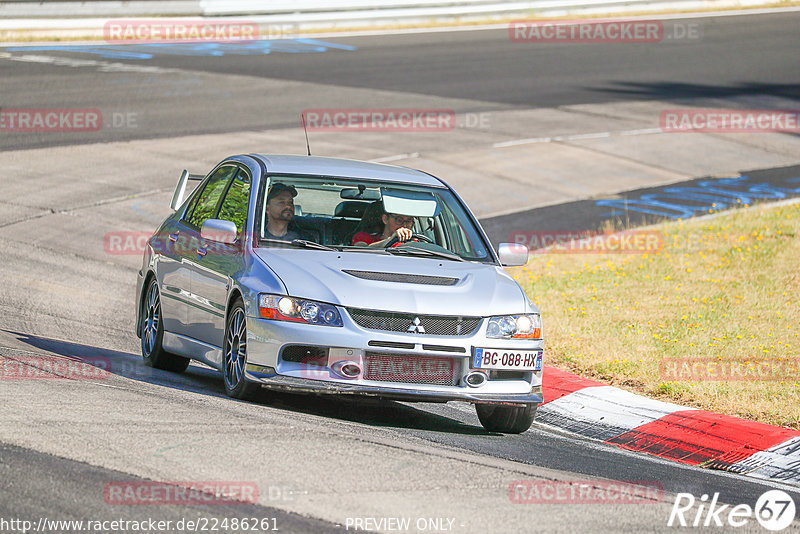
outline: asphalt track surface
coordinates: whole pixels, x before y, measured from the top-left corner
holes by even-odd
[[[470,406],[455,404],[361,404],[346,400],[266,393],[251,405],[226,399],[219,374],[195,364],[182,376],[143,368],[132,331],[132,269],[109,264],[102,266],[80,256],[57,226],[47,227],[56,236],[47,247],[24,248],[14,238],[1,238],[3,279],[0,342],[5,357],[51,354],[77,359],[110,358],[119,369],[107,384],[71,389],[60,380],[18,385],[0,419],[0,517],[102,518],[107,517],[177,519],[201,515],[223,517],[235,513],[227,507],[110,507],[98,498],[98,488],[110,480],[132,480],[137,446],[164,457],[172,467],[147,471],[151,477],[168,477],[175,465],[184,467],[185,479],[201,481],[221,452],[191,446],[208,434],[222,443],[225,431],[237,438],[228,470],[212,471],[241,477],[248,469],[281,470],[281,447],[330,447],[340,465],[324,470],[330,486],[353,475],[347,473],[348,449],[393,448],[399,457],[417,450],[429,455],[434,475],[442,457],[482,466],[498,460],[520,478],[548,475],[574,481],[592,477],[659,482],[667,493],[720,494],[720,503],[752,503],[775,484],[686,466],[613,448],[538,425],[518,437],[485,433]],[[326,39],[351,50],[331,48],[324,52],[210,56],[155,54],[149,59],[104,58],[85,51],[36,51],[29,54],[154,67],[153,73],[128,71],[101,78],[90,75],[106,63],[56,65],[51,61],[0,61],[1,107],[87,107],[139,114],[139,127],[82,134],[2,136],[0,148],[6,150],[295,126],[298,110],[314,107],[401,107],[442,103],[461,112],[694,96],[719,97],[773,95],[800,99],[800,57],[797,52],[800,14],[700,19],[702,39],[696,43],[602,47],[509,43],[505,30]],[[586,505],[546,509],[531,507],[518,513],[530,519],[529,530],[666,531],[667,515],[649,515],[638,507],[616,514]],[[341,521],[323,521],[287,511],[279,502],[275,508],[256,505],[235,508],[236,516],[277,517],[283,532],[328,532],[342,529]],[[386,499],[380,488],[413,483],[420,474],[406,472],[400,463],[361,495],[342,496],[343,519],[356,499]],[[490,530],[502,521],[477,502],[470,503],[476,518],[460,517],[457,531]],[[163,418],[172,440],[160,443],[138,432]],[[298,464],[298,492],[315,493],[311,479],[322,471]],[[369,453],[349,459],[365,481],[373,478]],[[762,175],[778,184],[799,174],[795,167]],[[458,502],[458,488],[421,484],[438,500],[451,491]],[[65,316],[47,309],[47,292],[64,300]],[[572,227],[589,228],[599,221],[599,211],[572,222]],[[263,85],[242,86],[240,76],[269,78]],[[552,214],[532,210],[526,214],[534,226]],[[53,325],[58,332],[74,331],[74,336],[41,334]],[[86,441],[72,442],[77,428],[85,429]],[[270,458],[260,463],[242,459],[260,453]],[[572,207],[559,212],[562,218],[583,210]],[[10,186],[24,177],[3,176]],[[313,82],[294,91],[291,82]],[[465,485],[482,483],[466,477],[458,480]],[[38,279],[24,288],[25,275]],[[800,491],[787,490],[800,504]],[[309,462],[323,461],[309,450]],[[35,286],[36,301],[25,294]],[[33,447],[44,440],[58,445]],[[327,439],[307,437],[317,432]]]
[[[647,226],[674,219],[708,215],[726,208],[778,200],[800,196],[800,166],[784,167],[749,171],[734,179],[729,179],[727,186],[720,186],[718,180],[710,180],[705,177],[669,185],[627,191],[616,199],[586,199],[518,212],[512,214],[482,219],[481,223],[493,243],[514,242],[520,228],[534,228],[546,235],[555,236],[559,232],[571,231],[577,235],[584,231],[588,234],[604,231],[609,225],[615,228],[625,228]],[[748,190],[756,184],[758,188],[765,186],[775,188],[759,198],[748,196]],[[718,188],[713,193],[709,186]]]
[[[697,37],[651,43],[615,43],[605,46],[593,45],[510,42],[507,30],[319,39],[323,45],[256,47],[249,56],[214,47],[176,52],[160,45],[136,47],[135,60],[120,55],[124,45],[89,45],[72,49],[5,49],[18,56],[23,54],[87,61],[68,69],[33,59],[22,68],[18,62],[0,61],[0,77],[3,89],[0,108],[38,106],[99,108],[104,111],[106,126],[101,132],[55,136],[20,135],[0,140],[0,148],[27,148],[55,143],[90,142],[254,129],[297,127],[300,110],[312,108],[414,107],[437,102],[459,113],[548,107],[633,100],[678,100],[697,96],[727,98],[765,94],[800,99],[798,13],[665,21],[665,35],[693,28]],[[118,63],[135,67],[154,68],[153,72],[122,72],[110,77],[91,76],[94,71]],[[114,113],[138,113],[138,128],[113,127]],[[170,77],[156,77],[162,69],[174,69]]]

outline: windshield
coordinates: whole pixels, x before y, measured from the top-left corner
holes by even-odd
[[[345,249],[381,253],[388,249],[393,253],[405,249],[408,255],[440,259],[493,262],[488,246],[472,219],[449,189],[389,182],[301,176],[273,176],[263,181],[256,212],[258,216],[256,230],[263,246],[298,246],[298,240],[315,243],[340,250]],[[409,230],[405,233],[396,229],[401,227]],[[398,234],[403,239],[391,239]]]

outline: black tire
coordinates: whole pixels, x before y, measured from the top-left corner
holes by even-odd
[[[257,385],[247,381],[245,377],[245,370],[247,362],[247,341],[246,316],[242,300],[238,298],[231,308],[226,324],[223,348],[223,362],[222,371],[226,394],[236,399],[247,400],[252,399],[258,389]]]
[[[142,319],[141,346],[144,363],[150,367],[180,373],[186,370],[190,362],[190,358],[185,358],[168,352],[163,349],[162,343],[164,331],[160,300],[160,292],[155,278],[153,278],[147,288],[141,308]]]
[[[528,405],[523,407],[519,407],[484,404],[475,404],[478,417],[482,425],[486,430],[491,432],[508,433],[516,434],[524,432],[529,429],[534,420],[538,406],[536,405]]]

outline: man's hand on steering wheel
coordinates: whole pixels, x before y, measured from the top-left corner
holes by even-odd
[[[412,230],[404,227],[399,227],[390,238],[395,239],[398,241],[403,242],[410,240],[412,238],[413,234]]]
[[[385,248],[389,248],[400,242],[405,242],[410,240],[417,241],[421,241],[429,243],[434,243],[427,235],[416,233],[412,233],[411,229],[403,228],[399,228],[391,237],[385,245]]]

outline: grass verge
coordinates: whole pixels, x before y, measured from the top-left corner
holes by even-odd
[[[536,253],[525,267],[509,270],[543,312],[548,364],[655,398],[800,430],[800,305],[800,204],[779,207],[761,206],[722,214],[712,219],[671,222],[648,229],[662,232],[664,246],[659,252],[639,254]]]

